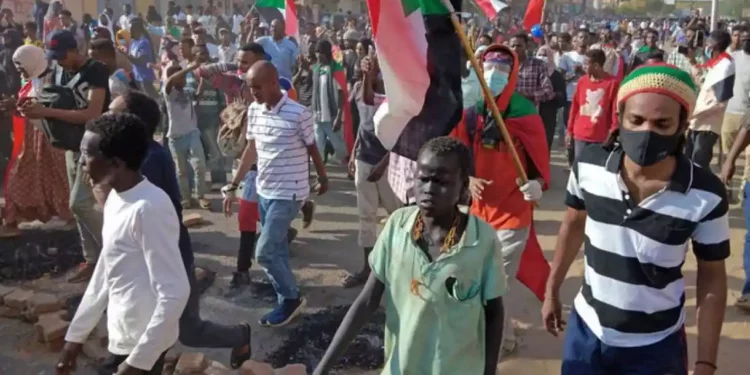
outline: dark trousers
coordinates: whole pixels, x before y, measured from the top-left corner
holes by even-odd
[[[709,131],[691,131],[688,132],[686,145],[685,146],[685,153],[693,162],[706,169],[710,169],[710,164],[713,157],[713,148],[719,137],[719,134]]]
[[[97,370],[98,375],[110,375],[118,373],[118,367],[129,357],[126,355],[117,355],[111,354],[102,364]],[[163,371],[164,364],[165,352],[160,357],[150,371],[142,371],[142,374],[147,375],[161,375]]]
[[[245,325],[223,325],[208,321],[202,319],[200,313],[200,290],[196,286],[196,282],[194,268],[191,264],[187,269],[187,274],[190,286],[190,296],[179,322],[179,339],[182,344],[190,347],[199,348],[233,348],[242,346],[248,344],[250,339]]]
[[[565,333],[562,361],[561,375],[687,375],[687,346],[684,328],[656,343],[640,347],[614,347],[602,343],[593,333],[574,310],[570,315]]]
[[[0,176],[4,177],[11,157],[13,146],[13,137],[22,135],[14,135],[12,132],[13,125],[12,124],[12,116],[0,115]]]
[[[539,111],[540,116],[543,122],[546,134],[548,147],[551,151],[551,148],[554,137],[557,124],[557,115],[559,107],[558,107],[556,102],[553,101],[549,102],[545,102],[540,104]]]

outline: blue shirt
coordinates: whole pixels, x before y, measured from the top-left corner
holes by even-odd
[[[142,175],[146,177],[150,182],[161,189],[168,195],[174,206],[180,223],[180,230],[179,247],[183,263],[189,271],[194,261],[194,255],[192,250],[190,238],[186,227],[182,223],[182,211],[181,200],[175,166],[173,160],[168,152],[164,147],[154,140],[150,140],[147,154],[141,166]]]
[[[299,51],[298,46],[287,37],[278,42],[274,41],[273,37],[269,36],[264,36],[256,40],[256,43],[260,44],[264,49],[265,53],[269,55],[277,69],[280,77],[292,79],[293,75],[293,67],[296,62],[299,55]]]
[[[155,74],[153,70],[147,66],[147,63],[154,61],[153,50],[150,42],[147,38],[143,37],[139,39],[135,39],[131,40],[130,53],[131,56],[139,59],[145,57],[146,62],[137,64],[134,63],[132,69],[134,78],[138,82],[152,82],[156,80]]]

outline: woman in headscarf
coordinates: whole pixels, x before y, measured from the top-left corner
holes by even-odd
[[[64,8],[62,2],[58,0],[56,0],[51,3],[45,16],[43,27],[43,40],[47,40],[47,35],[53,31],[58,30],[63,28],[59,15]]]
[[[536,57],[540,59],[546,63],[548,72],[555,94],[555,98],[549,101],[540,103],[539,108],[539,112],[545,127],[546,137],[548,145],[550,149],[552,144],[557,123],[557,114],[559,109],[565,104],[566,98],[566,84],[564,76],[556,69],[555,60],[555,50],[548,45],[544,45],[538,49]]]
[[[115,42],[114,36],[115,36],[111,19],[107,13],[104,12],[99,15],[99,25],[96,29],[103,29],[107,31],[110,39]],[[99,30],[100,33],[104,34],[104,31]]]
[[[6,172],[5,187],[5,206],[2,212],[4,223],[0,230],[0,238],[16,237],[20,235],[18,223],[38,220],[45,223],[55,216],[66,221],[73,219],[69,206],[69,188],[66,172],[64,151],[51,146],[41,127],[39,120],[32,120],[20,117],[16,112],[14,116],[14,133],[24,140],[18,145],[20,149]],[[13,62],[26,82],[18,93],[18,104],[3,102],[3,111],[14,111],[14,107],[27,100],[33,100],[44,85],[50,71],[43,48],[27,45],[18,48],[13,56]]]

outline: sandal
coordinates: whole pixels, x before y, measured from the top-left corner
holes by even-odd
[[[347,275],[343,282],[343,288],[347,289],[356,287],[365,284],[369,276],[369,272],[362,272],[362,271],[355,274],[351,274]]]
[[[248,340],[247,344],[238,349],[243,349],[247,346],[247,351],[243,351],[242,353],[237,353],[237,348],[233,348],[230,354],[230,365],[232,369],[237,369],[241,367],[243,363],[251,359],[252,353],[251,341],[252,333],[250,325],[246,323],[244,323],[245,328],[247,333]]]
[[[21,236],[21,232],[19,228],[18,227],[0,226],[0,239],[8,239],[17,238]]]
[[[740,297],[739,297],[735,303],[735,306],[743,310],[750,312],[750,295],[744,295]]]

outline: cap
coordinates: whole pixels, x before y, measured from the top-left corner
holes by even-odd
[[[230,30],[227,28],[221,28],[218,30],[219,34],[230,33]]]
[[[78,48],[78,44],[74,35],[70,30],[55,30],[48,36],[46,44],[46,55],[49,60],[59,60],[64,59],[70,50],[74,50]]]

